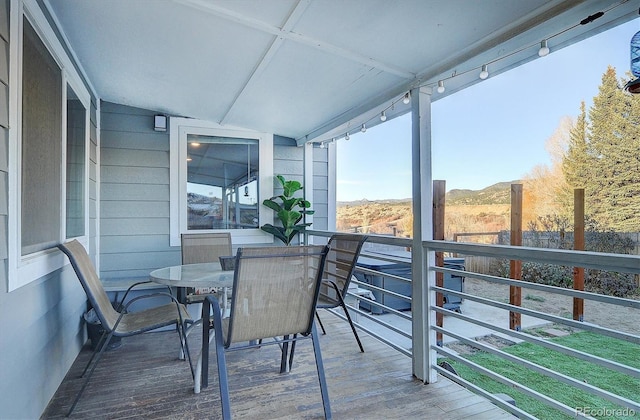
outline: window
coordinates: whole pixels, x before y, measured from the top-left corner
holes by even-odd
[[[85,108],[72,88],[68,86],[67,93],[66,166],[66,238],[73,238],[85,235],[85,200],[86,146],[86,123],[87,113]]]
[[[22,256],[54,246],[60,241],[61,209],[60,187],[62,154],[61,148],[62,122],[62,71],[29,22],[25,17],[24,22],[22,87],[22,146],[21,173],[22,177],[21,194],[21,234]]]
[[[19,18],[10,21],[10,38],[16,40],[17,47],[10,50],[10,74],[15,75],[14,89],[10,89],[9,110],[9,161],[16,163],[10,167],[8,178],[8,291],[12,291],[62,267],[68,262],[54,246],[72,236],[87,244],[88,224],[88,170],[89,112],[90,96],[76,70],[39,7],[30,3],[20,3],[22,7],[16,12]]]
[[[273,136],[262,133],[223,129],[212,123],[181,118],[170,118],[171,165],[171,246],[179,246],[181,233],[217,230],[231,231],[235,244],[259,243],[273,240],[258,228],[262,225],[273,221],[270,211],[261,206],[262,201],[273,194]]]
[[[228,229],[239,229],[258,228],[259,210],[257,198],[259,173],[258,141],[254,139],[232,138],[187,134],[187,230]]]

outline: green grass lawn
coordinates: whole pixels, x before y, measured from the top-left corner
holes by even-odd
[[[530,343],[522,343],[502,348],[505,352],[553,370],[634,401],[640,401],[640,380],[624,374]],[[615,410],[623,408],[608,401],[532,371],[521,365],[510,362],[485,352],[479,352],[472,355],[465,355],[467,359],[561,402],[571,407],[590,407],[596,409],[609,409]],[[549,340],[558,344],[640,369],[640,349],[639,345],[586,332],[581,332]],[[567,419],[576,417],[566,415],[508,386],[500,383],[453,360],[448,360],[461,377],[492,393],[506,393],[515,399],[517,407],[541,419]],[[592,412],[592,417],[609,418],[625,418],[622,416],[599,416]]]

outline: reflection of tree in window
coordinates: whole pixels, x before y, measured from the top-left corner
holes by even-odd
[[[187,139],[187,228],[191,230],[212,229],[235,229],[258,228],[258,185],[259,165],[258,140],[188,134]]]

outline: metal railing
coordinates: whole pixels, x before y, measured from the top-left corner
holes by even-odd
[[[533,334],[525,329],[515,330],[491,320],[436,306],[435,292],[457,297],[468,305],[503,310],[506,316],[517,313],[535,320],[542,325],[557,326],[577,331],[585,331],[629,343],[640,353],[640,301],[528,282],[452,268],[438,267],[426,261],[436,261],[429,257],[434,251],[466,256],[482,256],[501,259],[625,273],[640,274],[640,256],[574,251],[436,241],[423,241],[423,247],[429,287],[429,326],[433,344],[430,349],[430,367],[442,375],[480,394],[521,418],[536,418],[528,413],[455,373],[453,369],[438,362],[444,358],[491,378],[568,416],[589,417],[593,414],[603,414],[590,407],[576,407],[556,400],[553,395],[547,395],[470,360],[454,351],[447,343],[457,343],[498,357],[506,362],[511,362],[570,387],[607,401],[619,408],[616,414],[640,414],[640,387],[632,397],[624,397],[621,392],[592,385],[582,377],[576,377],[514,355],[480,341],[474,335],[475,329],[481,329],[484,334],[495,335],[515,343],[524,342],[543,347],[550,352],[566,355],[621,374],[637,381],[640,377],[640,366],[634,366],[598,356],[596,351],[579,350]],[[371,235],[361,255],[369,263],[357,269],[355,283],[361,291],[349,294],[354,302],[353,312],[357,327],[389,345],[407,356],[413,356],[411,327],[412,311],[405,309],[401,302],[411,305],[411,294],[399,293],[398,289],[411,290],[411,279],[401,275],[385,273],[385,267],[411,266],[404,251],[413,244],[409,239]],[[506,303],[498,297],[488,298],[445,287],[435,287],[435,272],[506,286],[516,286],[524,289],[609,305],[614,312],[618,308],[625,308],[638,318],[638,330],[628,331],[589,323]],[[375,302],[363,299],[362,289],[369,290],[376,298]],[[309,231],[312,236],[329,237],[331,232]],[[436,312],[445,315],[442,326],[436,325]],[[435,340],[436,333],[447,338],[444,344]],[[380,262],[379,267],[373,269],[372,258]],[[344,317],[338,310],[335,315]],[[392,305],[384,304],[391,299]],[[460,328],[460,323],[468,327]]]

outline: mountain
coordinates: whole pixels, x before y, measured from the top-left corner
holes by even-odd
[[[510,186],[514,183],[521,183],[521,181],[512,181],[508,182],[500,182],[480,190],[456,189],[448,191],[445,199],[447,205],[476,205],[499,204],[510,204]]]
[[[510,204],[510,186],[514,183],[521,183],[521,181],[511,181],[509,182],[500,182],[480,190],[458,189],[454,189],[447,192],[445,200],[447,205],[478,205],[501,204]],[[404,199],[396,199],[370,200],[364,199],[352,201],[339,201],[336,206],[361,206],[374,203],[379,204],[397,205],[411,202],[410,198]]]

